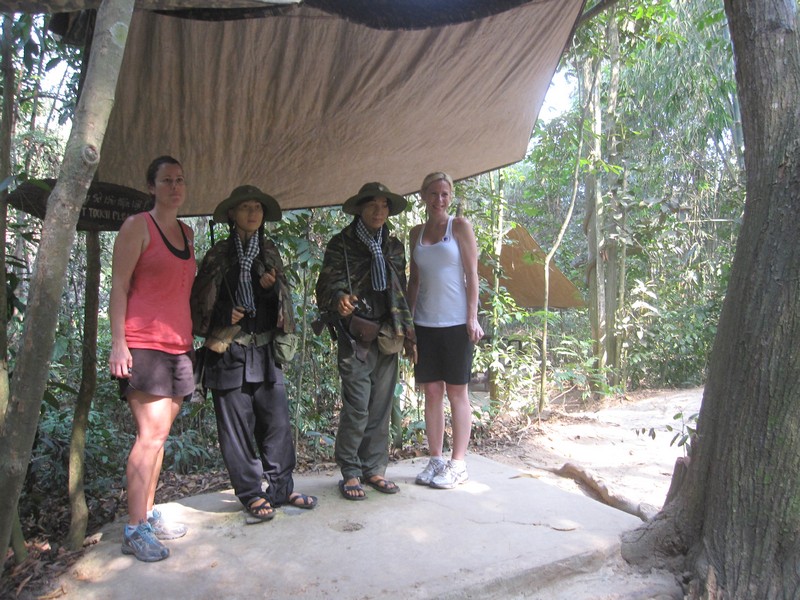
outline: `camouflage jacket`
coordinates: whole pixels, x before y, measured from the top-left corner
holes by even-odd
[[[336,313],[340,296],[352,293],[360,298],[372,290],[371,269],[372,256],[366,245],[357,238],[355,231],[357,216],[353,222],[332,238],[327,245],[322,267],[316,286],[317,305],[321,313]],[[414,335],[413,320],[406,300],[406,264],[404,246],[396,237],[389,235],[388,227],[384,226],[382,251],[387,265],[387,280],[388,286],[386,298],[392,325],[398,334],[402,334],[411,339],[415,339]],[[345,263],[344,244],[347,249],[347,267]],[[347,277],[348,267],[351,281]]]
[[[220,317],[214,318],[215,307],[218,303],[226,305],[225,313],[229,316],[233,301],[229,296],[235,293],[235,284],[232,290],[224,290],[224,278],[230,269],[236,268],[238,274],[238,256],[232,236],[227,239],[219,241],[207,252],[202,261],[191,292],[190,303],[194,335],[205,337],[208,333],[211,326],[229,325],[230,323],[218,322]],[[253,263],[253,271],[260,274],[275,267],[277,274],[275,289],[278,303],[276,328],[288,333],[294,332],[295,327],[292,300],[290,287],[284,273],[284,268],[278,249],[271,240],[261,236],[260,240],[261,252]]]

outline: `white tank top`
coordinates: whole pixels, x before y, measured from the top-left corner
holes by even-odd
[[[416,264],[419,276],[419,288],[414,315],[414,323],[422,326],[433,327],[449,327],[466,323],[467,304],[465,276],[458,244],[452,233],[453,217],[449,217],[445,234],[441,241],[432,245],[423,245],[422,240],[424,235],[425,225],[421,230],[411,258]]]

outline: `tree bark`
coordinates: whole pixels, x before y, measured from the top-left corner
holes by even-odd
[[[13,21],[11,15],[2,15],[2,44],[0,60],[3,82],[2,111],[2,120],[0,124],[0,181],[12,176],[11,151],[14,127],[16,75],[13,63],[12,32]],[[6,246],[3,242],[0,246],[0,266],[3,274],[3,284],[0,288],[0,364],[0,420],[5,412],[8,401],[8,366],[7,362],[8,342],[8,335],[7,331],[8,317],[7,307],[8,303],[7,288],[5,284],[6,262]],[[5,189],[0,192],[0,240],[6,240],[7,224],[8,191]]]
[[[99,11],[87,79],[79,101],[57,184],[50,196],[39,250],[31,283],[25,322],[6,417],[0,429],[0,490],[0,548],[7,548],[13,518],[29,460],[38,420],[38,413],[46,382],[57,322],[57,311],[80,210],[97,167],[104,134],[113,102],[116,85],[135,0],[104,0]]]
[[[601,179],[596,172],[600,169],[596,168],[586,176],[585,186],[586,192],[586,216],[584,222],[584,230],[587,236],[588,248],[587,274],[589,313],[592,332],[593,350],[596,368],[601,371],[605,368],[607,360],[606,347],[606,337],[608,333],[606,318],[605,266],[606,264],[604,231],[605,217],[601,188]],[[592,137],[589,161],[595,164],[600,160],[602,152],[600,140],[602,136],[599,85],[591,86],[590,75],[597,67],[587,63],[584,68],[583,86],[588,100]]]
[[[621,178],[615,171],[609,170],[599,180],[604,183],[601,198],[608,198],[604,202],[606,216],[603,235],[605,252],[605,280],[604,284],[605,300],[604,304],[606,329],[605,342],[606,366],[610,369],[608,383],[616,386],[619,382],[621,340],[618,339],[617,326],[617,316],[622,305],[620,301],[620,289],[624,290],[625,282],[621,277],[622,265],[622,246],[620,242],[618,216],[620,212],[620,196]],[[620,166],[617,113],[620,82],[620,44],[618,23],[616,17],[616,9],[612,8],[609,13],[606,35],[608,62],[608,77],[607,88],[604,92],[606,103],[603,121],[604,161],[611,167]]]
[[[744,217],[712,355],[704,397],[685,485],[657,519],[662,528],[646,527],[628,536],[623,552],[646,549],[663,556],[687,557],[695,578],[691,588],[693,597],[746,598],[797,598],[800,594],[800,437],[800,353],[796,350],[800,332],[800,77],[800,41],[797,29],[797,3],[793,1],[753,0],[746,2],[724,2],[736,58],[736,73],[743,125],[747,194]]]
[[[491,232],[494,245],[492,258],[495,262],[493,288],[493,292],[495,299],[499,294],[500,284],[502,248],[505,235],[505,207],[507,203],[504,196],[505,180],[499,170],[487,173],[491,203]],[[498,411],[501,404],[500,375],[497,370],[490,364],[488,368],[488,385],[490,405],[493,411]],[[499,311],[496,303],[493,303],[491,320],[489,330],[491,356],[495,355],[501,341],[498,335],[499,327]]]
[[[16,74],[13,63],[13,19],[11,15],[2,15],[2,36],[1,65],[3,75],[2,122],[0,126],[0,181],[12,176],[11,145],[15,126],[15,106]],[[4,274],[3,283],[0,287],[0,428],[8,405],[9,395],[8,346],[8,297],[5,279],[7,263],[5,242],[0,247],[0,268]],[[15,509],[12,518],[11,544],[17,565],[28,557],[27,549],[18,513]],[[8,193],[6,188],[0,191],[0,240],[6,240],[8,207]]]
[[[86,231],[86,257],[87,263],[85,288],[84,325],[82,352],[82,378],[73,418],[69,460],[69,492],[71,519],[66,545],[71,551],[82,548],[88,524],[88,510],[84,490],[85,464],[85,449],[91,403],[97,387],[97,345],[100,273],[100,250],[99,233],[95,231]]]

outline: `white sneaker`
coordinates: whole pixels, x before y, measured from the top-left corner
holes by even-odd
[[[432,479],[443,471],[447,463],[440,457],[431,457],[423,471],[416,476],[415,483],[419,485],[425,485],[427,486],[431,484]]]
[[[456,466],[451,459],[446,465],[442,472],[433,477],[430,483],[430,487],[441,489],[451,489],[468,480],[468,474],[465,466]]]
[[[181,523],[167,521],[159,510],[153,508],[152,516],[147,519],[157,539],[162,540],[170,540],[177,539],[187,534],[188,527]]]

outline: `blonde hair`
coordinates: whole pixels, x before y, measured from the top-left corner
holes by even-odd
[[[450,187],[451,193],[454,192],[454,184],[452,179],[447,173],[441,172],[435,172],[428,174],[424,179],[419,192],[424,193],[428,186],[437,181],[442,180],[446,181]]]

